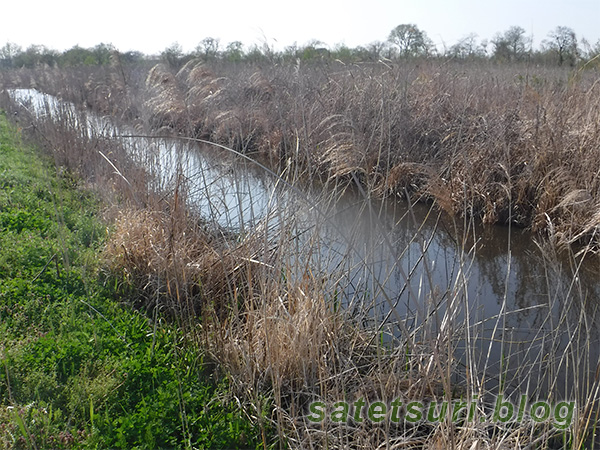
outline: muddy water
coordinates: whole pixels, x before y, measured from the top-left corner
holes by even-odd
[[[381,326],[382,339],[388,342],[417,330],[441,348],[445,336],[454,335],[457,379],[468,378],[467,364],[477,372],[476,377],[492,390],[501,386],[505,389],[541,395],[551,390],[565,397],[573,396],[574,381],[585,379],[597,369],[600,344],[600,316],[597,312],[600,298],[598,259],[591,257],[584,261],[568,256],[546,258],[529,232],[507,227],[483,228],[442,216],[426,205],[366,198],[358,189],[341,193],[317,188],[297,188],[251,163],[215,148],[175,139],[149,139],[128,137],[122,139],[133,155],[153,173],[156,190],[168,190],[183,179],[191,206],[208,220],[239,233],[250,232],[258,226],[268,231],[269,239],[281,238],[283,228],[298,251],[289,257],[305,268],[307,261],[324,278],[330,295],[356,317],[361,312],[363,321]],[[36,114],[52,114],[57,107],[67,108],[84,123],[87,134],[111,136],[135,134],[130,130],[113,126],[109,120],[92,114],[80,115],[76,108],[30,90],[10,91],[13,98]]]

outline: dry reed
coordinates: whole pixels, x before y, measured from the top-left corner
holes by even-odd
[[[355,183],[372,196],[409,195],[434,202],[451,216],[476,217],[488,223],[515,223],[547,234],[556,247],[582,242],[597,250],[600,195],[598,183],[600,138],[598,86],[584,76],[569,79],[565,73],[530,74],[525,66],[522,77],[502,68],[476,67],[467,77],[463,68],[425,63],[420,66],[242,67],[223,73],[193,61],[175,74],[162,65],[151,68],[143,79],[145,88],[124,85],[115,68],[103,76],[90,74],[78,93],[68,75],[50,68],[13,82],[16,86],[32,75],[39,87],[83,104],[162,133],[169,131],[212,140],[266,158],[289,174],[295,166],[307,182]],[[308,402],[317,398],[329,402],[362,398],[388,401],[399,396],[427,400],[451,400],[455,394],[467,398],[477,393],[486,374],[475,373],[475,365],[460,369],[454,353],[458,341],[477,327],[460,317],[466,311],[467,293],[460,277],[468,278],[468,265],[443,296],[436,291],[428,293],[423,323],[409,330],[401,318],[391,324],[403,331],[390,342],[383,342],[381,328],[365,326],[370,313],[352,314],[339,308],[328,293],[329,276],[308,257],[303,267],[293,267],[294,244],[284,222],[278,240],[267,237],[259,226],[248,233],[232,233],[196,217],[187,208],[183,181],[165,193],[149,190],[150,169],[137,166],[125,148],[104,136],[92,136],[66,113],[50,122],[31,118],[32,126],[43,135],[59,166],[66,166],[96,185],[116,208],[113,230],[105,252],[109,270],[133,290],[134,298],[142,307],[162,309],[180,317],[232,381],[234,390],[259,421],[271,423],[292,448],[524,448],[551,438],[533,425],[499,429],[485,422],[459,427],[449,421],[426,425],[389,427],[365,423],[349,427],[325,423],[315,427],[304,418]],[[588,425],[576,429],[573,434],[583,441]],[[274,404],[265,416],[263,409],[266,397]],[[462,390],[454,383],[458,372]]]
[[[559,245],[586,244],[596,249],[599,201],[598,168],[600,93],[592,71],[571,72],[560,68],[549,69],[526,66],[497,66],[491,63],[419,62],[393,65],[373,64],[345,66],[340,64],[267,66],[210,64],[192,60],[176,73],[163,65],[154,66],[140,86],[127,88],[128,95],[121,95],[125,88],[106,74],[101,81],[90,75],[84,97],[94,97],[95,90],[111,90],[104,98],[127,98],[127,104],[112,109],[135,110],[151,129],[205,138],[243,152],[261,155],[282,168],[292,163],[312,178],[345,181],[357,179],[380,196],[404,195],[405,190],[424,199],[436,201],[449,214],[471,216],[486,223],[515,224],[549,236]],[[51,84],[52,73],[35,76],[40,87]],[[577,194],[586,198],[585,202],[568,200]],[[109,111],[107,106],[96,106],[99,111]]]

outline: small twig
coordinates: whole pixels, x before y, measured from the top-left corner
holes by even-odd
[[[121,177],[131,188],[131,184],[127,179],[115,165],[102,151],[98,150],[98,152],[111,166],[114,170],[115,171],[114,173]]]
[[[12,394],[10,379],[7,361],[5,358],[3,366],[4,365],[7,383],[7,388],[9,400],[10,401],[12,405],[14,402]]]
[[[47,262],[40,272],[37,274],[31,282],[32,283],[34,283],[44,272],[53,260],[56,258],[57,254],[56,252]],[[58,266],[57,264],[57,272],[58,276],[60,276]]]
[[[109,325],[126,344],[128,348],[130,344],[127,340],[127,338],[120,333],[106,316],[103,315],[100,311],[84,300],[80,299],[79,301],[87,306],[91,309],[96,313],[109,324]]]

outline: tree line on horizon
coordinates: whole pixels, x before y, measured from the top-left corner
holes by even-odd
[[[243,42],[235,41],[222,46],[219,39],[209,37],[202,39],[193,51],[186,53],[176,42],[166,48],[158,55],[146,55],[139,51],[119,52],[113,45],[101,43],[91,48],[83,48],[77,45],[62,52],[51,49],[43,45],[32,45],[24,49],[16,44],[8,42],[0,48],[0,68],[30,68],[40,65],[57,66],[61,67],[107,65],[117,57],[121,63],[132,63],[161,60],[173,67],[178,67],[195,58],[206,60],[222,60],[231,62],[290,61],[305,61],[338,60],[345,63],[414,58],[443,58],[461,60],[488,60],[504,63],[527,61],[540,64],[575,67],[582,63],[587,64],[600,58],[600,40],[593,45],[583,38],[579,41],[574,30],[565,26],[558,26],[550,32],[538,48],[534,49],[532,37],[520,26],[512,26],[503,32],[499,32],[490,40],[479,40],[475,33],[469,34],[442,50],[438,49],[428,35],[415,24],[401,24],[390,31],[387,41],[377,41],[365,46],[351,47],[341,44],[329,49],[322,41],[314,40],[302,46],[295,44],[278,51],[265,42],[260,45],[256,44],[245,50]]]

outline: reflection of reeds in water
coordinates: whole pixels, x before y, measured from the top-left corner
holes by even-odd
[[[180,322],[229,376],[244,408],[258,421],[272,425],[292,448],[402,447],[421,448],[522,448],[548,445],[556,431],[551,426],[528,423],[506,426],[476,421],[459,427],[448,419],[435,424],[378,426],[367,421],[348,427],[331,423],[315,426],[306,421],[307,402],[316,399],[353,402],[358,399],[390,401],[398,397],[425,401],[486,396],[490,379],[497,381],[496,390],[515,388],[540,396],[537,386],[550,385],[547,394],[552,400],[559,390],[551,381],[564,368],[573,379],[569,390],[583,409],[572,430],[564,435],[577,448],[593,425],[594,409],[585,409],[597,400],[598,379],[577,379],[582,360],[593,373],[592,361],[587,360],[592,342],[583,310],[575,307],[586,300],[575,273],[572,286],[563,286],[548,298],[548,313],[540,316],[543,326],[535,342],[513,342],[504,328],[508,319],[508,286],[504,284],[504,309],[495,317],[476,317],[468,287],[476,245],[472,220],[463,220],[463,235],[452,236],[459,242],[457,271],[445,287],[426,281],[435,262],[426,260],[427,237],[416,234],[408,245],[420,245],[426,270],[420,275],[408,270],[403,275],[412,296],[420,302],[410,318],[391,313],[375,325],[368,290],[353,311],[343,311],[344,275],[330,270],[317,230],[329,219],[325,215],[304,236],[299,249],[294,202],[276,211],[277,234],[268,224],[235,234],[198,217],[186,208],[186,193],[193,188],[181,173],[161,193],[148,190],[148,176],[153,167],[137,168],[118,141],[94,137],[59,115],[55,122],[33,121],[61,164],[89,178],[113,205],[114,229],[106,248],[107,267],[123,284],[122,291],[144,308],[163,310]],[[558,138],[550,126],[560,126],[557,105],[549,98],[521,106],[511,85],[499,85],[516,116],[493,94],[494,82],[482,78],[472,82],[457,75],[414,75],[371,68],[328,74],[246,70],[223,79],[201,65],[191,64],[175,75],[159,65],[148,72],[146,114],[154,128],[170,128],[235,146],[237,150],[293,159],[283,170],[298,164],[308,178],[358,182],[370,209],[370,197],[401,194],[436,199],[446,212],[482,217],[489,222],[512,220],[549,231],[558,243],[573,242],[594,233],[598,212],[592,209],[598,192],[593,151],[574,160],[574,141],[586,149],[598,140],[597,131],[573,123],[570,134],[560,136],[567,154],[558,153],[558,143],[544,149],[540,143]],[[356,263],[375,288],[383,283],[367,257]],[[586,120],[593,116],[593,101],[579,96]],[[324,190],[319,206],[338,202],[335,192]],[[543,266],[552,293],[552,273],[559,270],[548,260]],[[464,343],[466,358],[456,357],[458,343]],[[500,347],[500,362],[490,356],[497,343]],[[558,330],[572,332],[566,346]],[[514,367],[511,352],[515,353],[525,364]],[[482,329],[491,323],[494,333],[490,339]],[[263,410],[265,398],[274,405],[266,414]],[[537,123],[524,119],[534,110]],[[351,255],[360,243],[349,242]],[[406,249],[389,247],[400,256]],[[98,155],[99,148],[110,162]],[[550,312],[562,308],[557,317]]]

